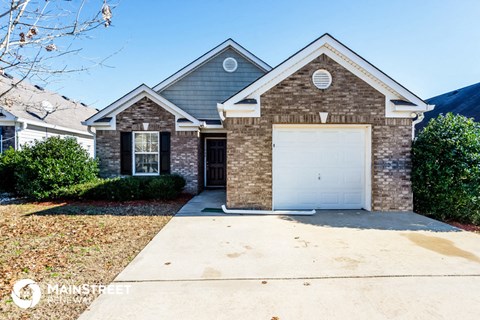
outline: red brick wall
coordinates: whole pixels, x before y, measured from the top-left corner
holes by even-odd
[[[193,193],[197,193],[199,189],[199,147],[200,141],[197,132],[179,132],[175,131],[175,116],[170,113],[147,98],[144,98],[116,116],[116,131],[103,131],[101,130],[97,132],[97,156],[100,160],[100,171],[101,175],[107,177],[120,175],[120,132],[143,131],[143,123],[149,123],[148,131],[171,132],[171,172],[180,174],[187,180],[186,191]]]

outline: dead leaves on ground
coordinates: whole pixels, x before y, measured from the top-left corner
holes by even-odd
[[[176,201],[162,202],[125,203],[120,205],[109,203],[49,203],[4,205],[0,206],[0,312],[13,319],[29,318],[46,319],[76,319],[87,305],[60,304],[53,307],[40,303],[36,308],[25,311],[12,304],[9,295],[15,281],[24,278],[30,278],[40,283],[64,282],[108,284],[136,255],[170,219],[173,214],[190,198],[184,197]]]

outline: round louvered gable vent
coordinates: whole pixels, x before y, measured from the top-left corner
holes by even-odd
[[[330,86],[332,82],[332,78],[330,73],[326,70],[321,69],[314,72],[312,76],[312,80],[314,85],[319,89],[326,89]]]
[[[237,61],[233,58],[231,57],[227,57],[223,62],[223,67],[226,72],[233,72],[237,69],[238,65]]]

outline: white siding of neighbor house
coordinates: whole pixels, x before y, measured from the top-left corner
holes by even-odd
[[[87,134],[83,135],[81,134],[63,131],[54,129],[31,125],[27,125],[27,128],[18,132],[17,135],[17,145],[20,147],[26,144],[31,144],[35,142],[35,140],[40,141],[49,137],[55,136],[66,137],[75,137],[77,141],[89,154],[92,158],[94,155],[94,144],[93,137]]]

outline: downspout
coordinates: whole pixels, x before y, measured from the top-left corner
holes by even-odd
[[[17,121],[18,118],[16,118],[14,123],[15,133],[14,138],[15,136],[14,146],[15,144],[15,150],[19,150],[20,148],[18,134],[19,133],[24,130],[25,130],[27,125],[26,122],[22,121]],[[18,127],[17,128],[17,123],[21,125]]]
[[[411,115],[415,114],[417,119],[412,122],[412,142],[415,138],[415,125],[416,125],[424,120],[425,117],[423,112],[417,112],[419,113],[414,113]]]
[[[87,130],[91,135],[92,133],[93,139],[93,156],[95,160],[96,158],[96,143],[97,145],[96,138],[96,131],[94,132],[93,133],[92,128],[93,127],[89,126],[88,125]]]
[[[237,210],[227,209],[225,205],[222,205],[222,209],[225,214],[229,214],[252,215],[296,215],[309,216],[314,215],[316,214],[316,210],[307,211],[285,210],[253,210],[239,209]]]
[[[224,110],[225,112],[224,106],[223,104],[217,103],[217,111],[222,122],[225,121],[226,117],[225,119]]]

